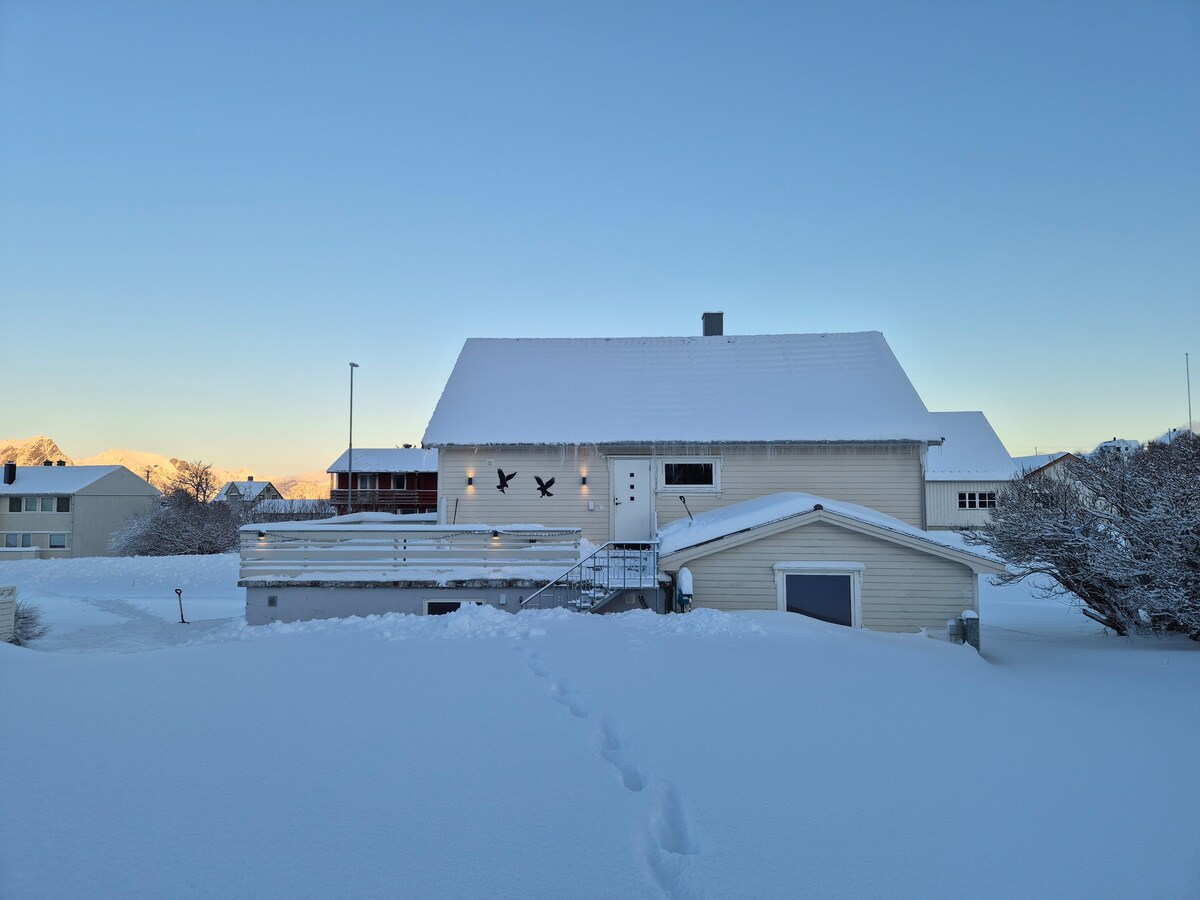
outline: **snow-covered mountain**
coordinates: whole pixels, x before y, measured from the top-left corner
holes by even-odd
[[[182,459],[144,451],[124,449],[112,449],[96,455],[80,458],[71,458],[48,436],[36,436],[27,439],[0,440],[0,461],[15,461],[19,465],[42,465],[45,461],[56,462],[63,459],[69,465],[122,465],[141,476],[160,489],[164,488],[173,478]],[[329,497],[329,477],[322,469],[297,475],[273,476],[246,468],[228,469],[213,465],[213,472],[216,482],[221,485],[228,481],[243,481],[252,476],[258,481],[271,481],[288,499],[315,499]]]
[[[44,436],[36,436],[28,439],[0,439],[0,462],[15,462],[19,466],[40,465],[46,461],[70,460],[53,440]]]

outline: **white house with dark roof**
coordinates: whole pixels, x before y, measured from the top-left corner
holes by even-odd
[[[979,528],[986,524],[991,510],[995,508],[1000,488],[1019,474],[1016,465],[984,414],[978,411],[934,412],[932,416],[943,439],[942,443],[929,449],[926,465],[926,528],[931,529]]]
[[[0,560],[16,558],[55,558],[112,555],[107,546],[113,533],[134,518],[153,511],[158,506],[160,491],[123,466],[19,466],[9,463],[4,465],[0,488]]]

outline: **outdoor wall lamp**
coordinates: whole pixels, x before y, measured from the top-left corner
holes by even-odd
[[[473,476],[468,476],[467,481],[467,485],[469,486],[473,486]]]
[[[581,477],[581,484],[584,486],[588,485],[587,484],[587,476],[585,475]]]

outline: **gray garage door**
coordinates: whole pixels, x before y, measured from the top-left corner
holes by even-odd
[[[852,624],[851,575],[787,574],[785,585],[786,605],[788,611],[802,614],[827,622],[849,626]]]

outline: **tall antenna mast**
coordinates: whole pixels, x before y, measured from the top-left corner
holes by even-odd
[[[1193,425],[1191,396],[1190,365],[1189,354],[1185,352],[1185,367],[1187,375],[1188,416],[1189,416],[1188,428],[1190,432],[1194,430]]]

